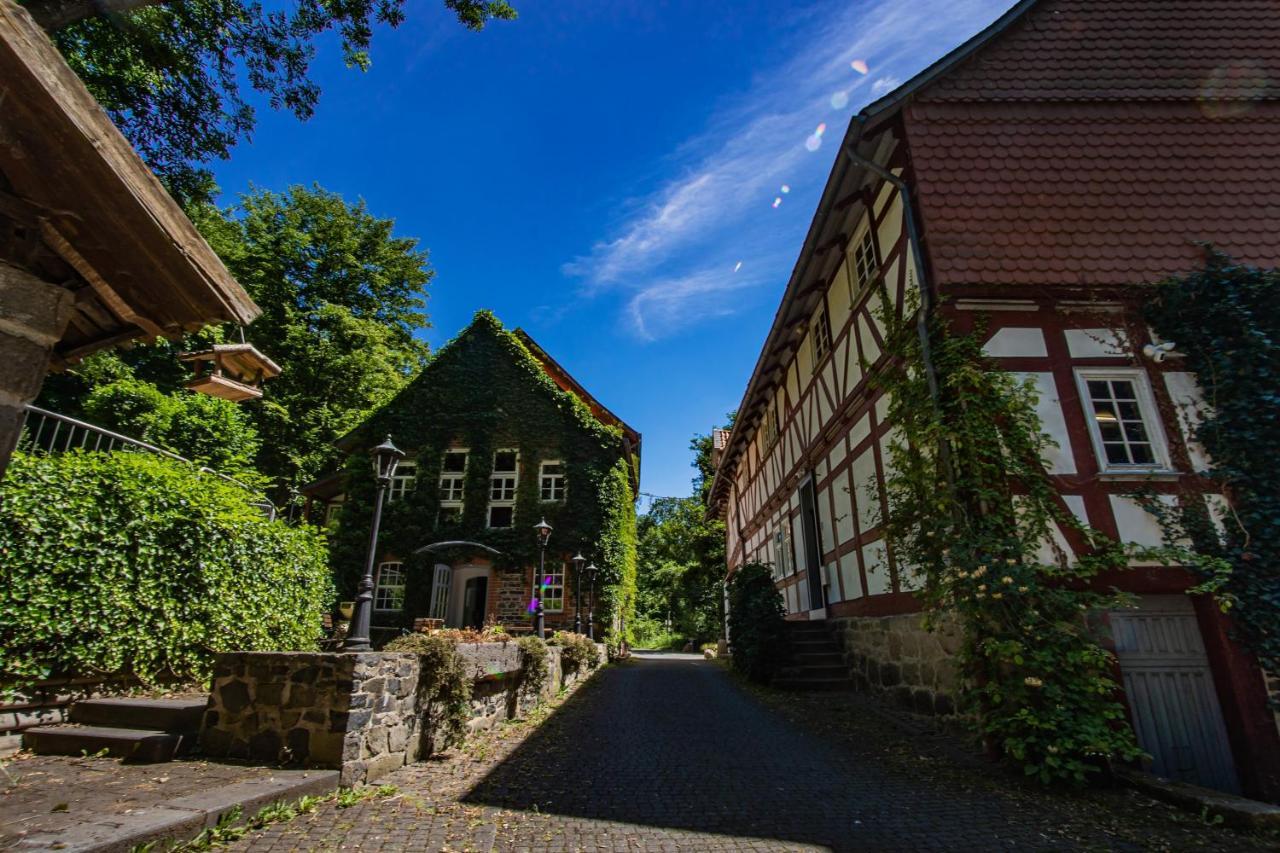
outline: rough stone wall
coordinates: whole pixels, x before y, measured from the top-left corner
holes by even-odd
[[[920,613],[881,617],[851,617],[830,619],[836,638],[842,647],[858,690],[884,695],[903,709],[922,714],[948,716],[956,714],[957,668],[954,658],[960,647],[961,635],[958,626],[947,622],[931,633],[922,627]]]
[[[428,729],[429,701],[419,689],[421,665],[417,654],[370,652],[362,653],[230,653],[217,656],[211,695],[201,734],[201,750],[208,755],[266,762],[340,769],[342,785],[369,782],[432,751],[438,732]],[[540,693],[532,694],[521,686],[520,649],[513,643],[460,644],[458,648],[473,680],[471,732],[482,731],[520,714],[590,673],[563,673],[558,648],[549,648],[549,678]]]

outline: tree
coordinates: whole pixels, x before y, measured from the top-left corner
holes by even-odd
[[[46,31],[104,109],[178,198],[185,201],[207,199],[213,190],[210,175],[201,165],[215,158],[225,159],[236,140],[250,136],[256,124],[255,111],[242,94],[242,79],[275,109],[287,109],[303,121],[313,115],[321,90],[309,75],[317,38],[329,31],[338,32],[347,65],[367,70],[374,24],[397,26],[404,20],[402,0],[295,0],[289,9],[268,9],[258,0],[24,0],[24,5]],[[515,19],[515,10],[504,0],[444,0],[466,28],[479,31],[492,19]]]

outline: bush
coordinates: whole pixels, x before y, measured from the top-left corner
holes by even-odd
[[[587,636],[570,632],[557,631],[552,636],[548,644],[561,647],[561,664],[564,671],[578,672],[596,668],[601,664],[601,658],[599,650],[595,643]]]
[[[435,752],[463,740],[471,714],[472,681],[467,674],[465,662],[457,650],[457,640],[441,634],[410,633],[393,639],[383,649],[389,652],[406,652],[420,655],[421,669],[418,692],[428,703],[427,725],[432,738],[431,751]],[[440,743],[436,742],[436,733],[441,734]]]
[[[774,585],[770,567],[752,562],[743,566],[734,574],[729,584],[729,632],[733,667],[754,681],[769,682],[785,660],[786,648],[784,609],[781,595]]]
[[[322,535],[313,528],[266,520],[243,490],[185,464],[138,453],[71,453],[45,457],[15,454],[0,488],[0,683],[20,684],[54,676],[133,675],[150,682],[160,676],[206,680],[215,651],[314,649],[333,596]]]
[[[546,643],[536,636],[527,636],[519,639],[517,645],[520,651],[521,667],[521,680],[520,691],[523,695],[539,697],[548,682],[549,676],[548,651]]]

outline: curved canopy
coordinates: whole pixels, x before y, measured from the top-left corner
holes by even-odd
[[[415,555],[443,551],[454,548],[459,548],[464,547],[482,550],[495,555],[501,556],[502,552],[481,543],[471,541],[458,540],[454,541],[445,541],[428,544],[417,549],[414,553]]]

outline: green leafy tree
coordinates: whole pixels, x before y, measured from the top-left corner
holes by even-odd
[[[330,31],[338,34],[346,64],[364,70],[370,66],[369,50],[375,25],[397,26],[404,21],[403,0],[301,0],[269,7],[256,0],[189,0],[177,3],[154,0],[24,0],[24,5],[46,31],[109,115],[178,197],[185,200],[208,198],[213,184],[202,164],[216,158],[226,159],[236,140],[249,136],[256,125],[255,112],[241,88],[245,82],[275,109],[286,109],[303,121],[313,114],[322,91],[310,74],[317,39]],[[504,0],[445,0],[445,4],[466,28],[479,31],[492,19],[515,19],[515,10]]]

